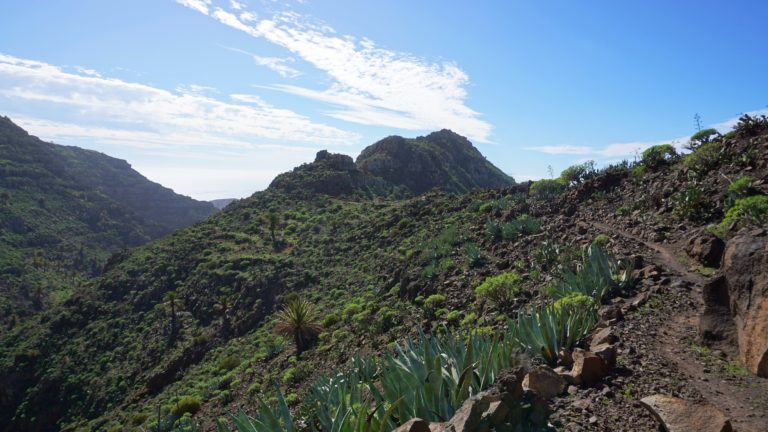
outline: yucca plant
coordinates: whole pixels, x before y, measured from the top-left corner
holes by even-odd
[[[319,323],[319,317],[314,305],[301,298],[297,297],[290,300],[281,311],[276,314],[276,320],[274,328],[275,332],[284,336],[293,338],[296,346],[297,354],[303,352],[309,345],[322,331],[322,327]]]
[[[547,305],[534,308],[529,312],[519,311],[516,321],[510,321],[508,324],[513,337],[521,347],[534,356],[539,356],[552,366],[556,364],[560,350],[573,348],[575,344],[591,330],[597,322],[598,318],[595,306],[577,307]]]

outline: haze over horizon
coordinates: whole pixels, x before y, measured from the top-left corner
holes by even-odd
[[[767,113],[763,73],[768,65],[764,52],[766,4],[747,1],[729,2],[727,10],[713,2],[645,2],[641,4],[592,3],[588,6],[567,3],[495,2],[479,8],[469,3],[447,7],[443,3],[393,1],[372,6],[358,2],[193,0],[33,2],[6,2],[0,21],[0,113],[45,140],[92,149],[127,160],[142,174],[178,192],[200,199],[244,197],[266,187],[274,176],[312,159],[320,148],[356,156],[362,148],[388,135],[418,136],[445,127],[468,137],[489,160],[517,180],[547,177],[550,164],[556,173],[572,163],[594,158],[600,165],[629,157],[648,145],[684,139],[695,131],[694,114],[700,114],[703,125],[727,129],[742,112]]]

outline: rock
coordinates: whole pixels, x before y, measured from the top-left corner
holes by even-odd
[[[548,400],[556,396],[561,394],[565,391],[567,384],[565,380],[550,368],[546,366],[538,366],[531,370],[524,378],[522,385],[525,390],[529,389],[534,392],[543,399]]]
[[[573,363],[572,354],[570,350],[566,349],[561,349],[559,353],[558,354],[557,365],[560,366],[570,367]]]
[[[686,248],[688,255],[696,260],[703,265],[708,267],[719,268],[721,259],[725,248],[725,243],[719,238],[704,231],[701,235],[691,238]]]
[[[449,430],[450,424],[446,422],[442,423],[433,423],[429,424],[430,432],[448,432]]]
[[[489,430],[491,425],[487,418],[483,419],[483,414],[488,411],[492,402],[497,402],[499,398],[498,394],[493,394],[487,391],[478,394],[466,400],[456,412],[453,417],[449,422],[449,430],[452,432],[484,432]]]
[[[609,369],[615,368],[617,354],[615,346],[607,343],[601,343],[603,344],[593,345],[589,348],[592,352],[602,359],[605,365]]]
[[[588,234],[587,233],[589,228],[587,224],[583,222],[578,222],[576,228],[577,234],[582,235]]]
[[[614,320],[619,321],[623,320],[623,314],[621,308],[617,305],[610,305],[608,306],[600,307],[599,314],[601,321],[609,322]]]
[[[658,394],[641,399],[641,403],[663,426],[669,432],[688,432],[692,431],[703,432],[733,432],[730,422],[720,410],[710,404],[702,403],[696,403],[669,396]]]
[[[593,334],[590,340],[590,345],[597,345],[606,343],[611,344],[618,342],[618,338],[615,334],[614,327],[606,327]]]
[[[397,428],[392,431],[395,432],[431,432],[429,424],[425,421],[419,418],[414,418]]]
[[[574,365],[569,374],[573,377],[574,381],[590,385],[597,383],[608,373],[608,369],[602,359],[594,353],[577,348],[573,352]]]
[[[719,276],[705,283],[702,289],[702,294],[704,305],[704,309],[702,313],[699,317],[699,331],[700,335],[704,341],[726,341],[730,344],[736,344],[736,331],[730,310],[730,299],[727,282],[725,276]]]
[[[765,237],[757,237],[747,234],[739,234],[728,242],[723,259],[723,270],[726,280],[730,302],[730,309],[735,326],[740,357],[745,366],[751,371],[762,377],[768,377],[768,242]]]

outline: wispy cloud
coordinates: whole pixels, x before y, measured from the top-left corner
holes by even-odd
[[[315,89],[290,85],[276,85],[271,88],[333,105],[327,115],[350,122],[413,130],[427,130],[448,127],[479,142],[489,142],[492,126],[466,105],[467,91],[470,81],[468,75],[453,62],[432,62],[415,56],[378,47],[373,41],[348,35],[339,35],[329,25],[315,22],[309,17],[292,13],[280,13],[268,19],[256,20],[239,9],[223,6],[212,6],[205,11],[179,0],[180,3],[211,16],[226,25],[284,48],[328,75],[333,82],[326,89]]]
[[[295,77],[301,75],[299,71],[290,67],[286,63],[294,62],[296,60],[290,57],[286,58],[270,57],[263,57],[254,55],[253,60],[257,65],[264,66],[270,69],[284,77]]]
[[[180,4],[190,8],[207,15],[209,14],[209,5],[211,4],[211,0],[176,0],[176,2]]]
[[[100,124],[111,122],[123,130],[135,132],[152,132],[171,136],[178,133],[217,136],[222,139],[242,141],[262,139],[310,142],[317,144],[351,144],[358,139],[357,135],[326,125],[318,123],[289,110],[274,107],[264,102],[255,106],[223,102],[198,93],[205,88],[188,86],[198,92],[175,93],[149,86],[115,79],[65,72],[61,68],[45,63],[0,54],[0,98],[50,108],[53,104],[59,110],[78,120],[76,124]]]
[[[561,146],[550,146],[528,147],[524,147],[525,150],[529,150],[547,154],[564,155],[580,155],[589,154],[594,152],[593,148],[585,146],[559,145]]]

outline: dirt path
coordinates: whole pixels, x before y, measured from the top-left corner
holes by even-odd
[[[633,235],[600,223],[593,224],[601,229],[619,235],[628,240],[641,244],[655,252],[655,256],[647,257],[647,261],[668,270],[672,275],[672,287],[676,278],[686,282],[690,289],[688,297],[691,307],[677,309],[673,316],[668,317],[662,328],[649,337],[647,343],[664,356],[668,363],[675,366],[678,372],[687,378],[687,384],[692,386],[710,403],[718,407],[730,417],[735,430],[743,432],[768,432],[768,381],[743,372],[733,361],[728,362],[720,358],[718,354],[692,344],[697,340],[698,317],[702,307],[701,289],[708,279],[703,276],[691,271],[682,264],[670,247],[641,239]]]

